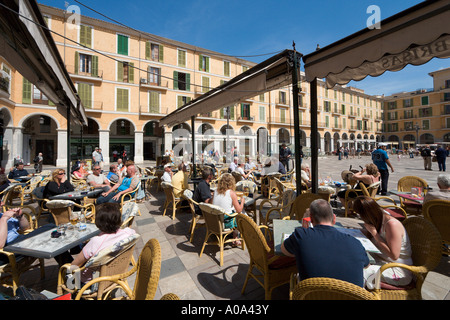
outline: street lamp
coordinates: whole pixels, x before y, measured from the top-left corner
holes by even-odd
[[[414,128],[416,132],[416,147],[417,149],[417,145],[419,141],[419,138],[418,133],[420,129],[420,127],[417,122],[414,127]]]

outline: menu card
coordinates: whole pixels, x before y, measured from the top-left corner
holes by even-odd
[[[339,228],[336,229],[339,231],[348,234],[354,237],[361,242],[361,243],[367,252],[380,253],[382,252],[364,235],[360,229]]]

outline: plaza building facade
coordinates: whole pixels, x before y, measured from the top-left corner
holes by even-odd
[[[256,65],[255,63],[115,24],[81,15],[79,27],[73,24],[70,14],[61,9],[40,5],[41,10],[72,80],[75,84],[88,118],[88,125],[83,127],[70,125],[70,148],[71,159],[90,159],[95,146],[101,147],[105,164],[115,160],[115,154],[125,150],[136,163],[156,159],[168,150],[176,150],[179,156],[189,149],[191,131],[195,131],[196,154],[213,149],[222,154],[235,147],[241,155],[277,154],[281,143],[290,144],[293,149],[295,129],[300,131],[301,145],[307,148],[311,145],[310,93],[309,83],[302,81],[299,99],[299,128],[294,128],[292,85],[258,95],[241,103],[197,116],[192,129],[192,121],[169,128],[159,126],[159,120],[174,110]],[[2,167],[9,167],[18,154],[28,163],[41,151],[44,155],[44,163],[63,167],[67,162],[67,122],[54,105],[36,88],[0,57],[1,68],[0,97],[0,117],[2,149],[1,158]],[[342,146],[361,150],[373,148],[381,138],[382,118],[382,97],[368,95],[356,88],[342,86],[326,89],[324,82],[319,81],[318,96],[319,105],[318,110],[319,144],[321,153],[330,153]]]
[[[420,147],[428,144],[436,146],[438,143],[446,146],[450,146],[450,68],[447,68],[429,73],[433,80],[433,88],[423,89],[419,89],[414,91],[397,93],[384,98],[384,115],[382,140],[393,147],[405,149]]]

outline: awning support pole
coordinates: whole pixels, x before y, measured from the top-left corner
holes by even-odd
[[[298,78],[299,72],[299,67],[301,55],[302,54],[298,55],[295,49],[295,43],[293,43],[294,50],[293,55],[293,66],[294,66],[292,74],[293,90],[293,105],[294,123],[295,157],[295,165],[296,185],[297,195],[301,195],[301,168],[302,160],[299,153],[300,149],[300,143],[299,120],[299,107],[298,103],[299,97],[299,88],[298,86],[299,82]]]
[[[312,174],[311,181],[312,179],[311,192],[317,194],[318,192],[318,147],[319,149],[318,142],[318,131],[317,112],[318,108],[317,89],[317,78],[313,78],[315,79],[311,81],[310,86],[311,93],[310,98],[310,102],[311,106],[310,110],[311,116],[311,134],[310,138],[311,142],[311,176]]]
[[[192,135],[191,133],[192,139],[192,156],[193,170],[193,174],[192,178],[197,177],[197,172],[195,162],[196,155],[195,146],[195,116],[192,116],[191,119],[191,129]]]
[[[70,138],[71,136],[70,131],[71,111],[70,102],[67,106],[67,162],[66,179],[69,179],[70,182],[71,175],[70,168],[71,170],[70,161],[70,153],[71,155],[70,146]]]

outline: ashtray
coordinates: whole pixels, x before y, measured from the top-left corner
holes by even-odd
[[[81,195],[85,195],[89,193],[87,191],[83,191],[82,190]]]

